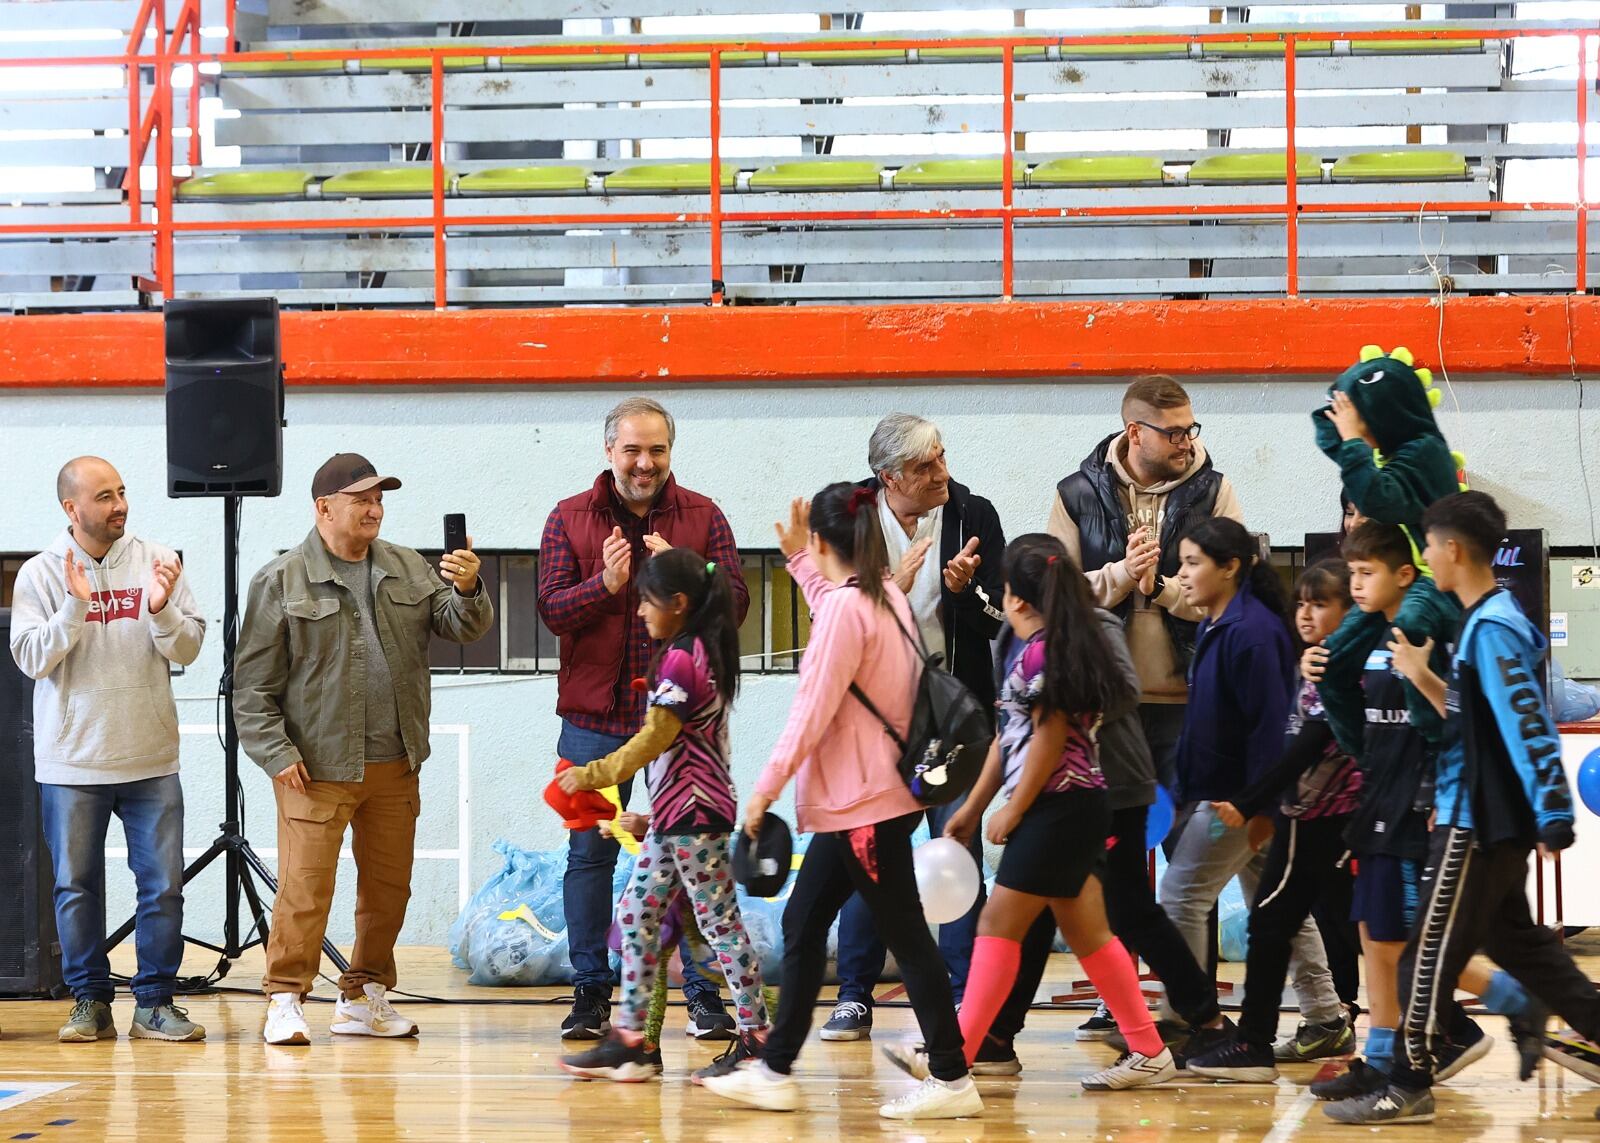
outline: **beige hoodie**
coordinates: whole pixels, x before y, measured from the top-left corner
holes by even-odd
[[[1180,619],[1197,623],[1202,615],[1184,601],[1176,578],[1169,578],[1156,598],[1140,594],[1122,559],[1099,568],[1084,569],[1099,606],[1114,610],[1131,595],[1135,598],[1126,629],[1129,648],[1140,678],[1142,702],[1179,703],[1186,701],[1187,687],[1162,616],[1163,610]],[[1114,438],[1106,455],[1118,478],[1130,534],[1146,526],[1159,536],[1167,496],[1200,469],[1208,454],[1197,440],[1193,461],[1182,477],[1145,487],[1137,485],[1125,465],[1126,434]],[[1076,563],[1083,562],[1078,528],[1065,509],[1059,494],[1053,493],[1046,531],[1061,540]],[[1213,514],[1243,521],[1242,508],[1230,480],[1222,475]]]

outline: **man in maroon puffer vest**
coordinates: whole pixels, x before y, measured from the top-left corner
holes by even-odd
[[[641,729],[647,698],[631,684],[646,674],[653,646],[638,611],[639,600],[633,573],[651,555],[672,547],[688,548],[721,565],[733,589],[737,617],[742,624],[750,602],[741,563],[727,519],[711,499],[679,486],[669,471],[676,424],[664,407],[649,398],[629,398],[612,409],[605,421],[604,448],[610,465],[588,490],[561,501],[547,520],[540,549],[538,611],[545,624],[561,640],[557,711],[563,721],[557,752],[579,766],[611,753]],[[612,879],[620,847],[607,835],[592,829],[571,832],[563,892],[576,1001],[562,1026],[563,1040],[600,1039],[609,1029],[611,978],[606,939],[613,908]],[[723,1010],[716,988],[685,959],[684,993],[689,1006],[689,1034],[705,1039],[732,1039],[735,1022]],[[626,806],[632,781],[622,783],[619,795]]]

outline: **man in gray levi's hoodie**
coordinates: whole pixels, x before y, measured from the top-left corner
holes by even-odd
[[[91,1042],[116,1038],[110,1006],[114,993],[106,954],[105,847],[111,815],[121,818],[137,890],[136,938],[138,966],[132,985],[136,1006],[130,1033],[135,1038],[198,1042],[205,1034],[172,1000],[182,956],[183,809],[176,710],[170,682],[170,663],[191,664],[199,654],[206,624],[190,594],[176,553],[126,533],[128,505],[122,478],[106,460],[85,456],[67,462],[57,477],[57,495],[70,523],[49,549],[24,563],[15,582],[10,650],[21,671],[34,679],[35,766],[43,826],[55,873],[54,901],[65,980],[76,1002],[58,1037],[63,1042]]]

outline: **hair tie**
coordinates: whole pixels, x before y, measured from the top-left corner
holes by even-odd
[[[708,561],[705,566],[705,574],[708,580],[714,575],[717,566],[714,561]]]
[[[857,487],[845,504],[846,513],[852,518],[856,517],[862,505],[876,505],[877,497],[875,489],[868,487]]]
[[[1047,566],[1052,566],[1056,564],[1059,557],[1055,555],[1049,555],[1046,560]]]

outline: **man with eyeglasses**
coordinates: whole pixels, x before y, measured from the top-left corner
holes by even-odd
[[[1046,530],[1061,540],[1087,575],[1099,606],[1117,614],[1124,622],[1128,647],[1140,680],[1139,719],[1162,786],[1174,790],[1173,753],[1182,728],[1187,694],[1186,669],[1193,650],[1200,613],[1184,601],[1177,580],[1179,539],[1195,521],[1218,515],[1242,521],[1242,510],[1231,482],[1215,468],[1199,438],[1201,430],[1185,388],[1169,376],[1151,375],[1132,382],[1121,403],[1122,431],[1101,441],[1074,472],[1058,482]],[[1113,857],[1126,850],[1129,877],[1143,877],[1144,832],[1140,824],[1137,835],[1110,851]],[[1103,1040],[1115,1034],[1115,1025],[1103,1007],[1077,1032],[1080,1040]],[[1117,825],[1124,815],[1114,811],[1113,840],[1133,827]],[[1126,815],[1129,822],[1144,820],[1142,805]]]
[[[416,1035],[416,1025],[386,1001],[397,980],[394,949],[409,902],[417,817],[420,811],[419,769],[428,756],[431,691],[427,649],[433,635],[466,644],[487,634],[493,619],[492,603],[479,578],[480,558],[467,547],[443,554],[438,575],[417,551],[378,539],[384,516],[383,493],[402,487],[360,455],[342,452],[321,465],[311,483],[316,524],[302,543],[266,565],[252,579],[236,657],[233,701],[241,748],[272,778],[277,809],[279,886],[273,909],[262,989],[269,999],[263,1038],[276,1046],[311,1042],[302,1004],[317,977],[344,835],[350,829],[356,869],[355,940],[328,1030],[335,1035],[401,1038]]]

